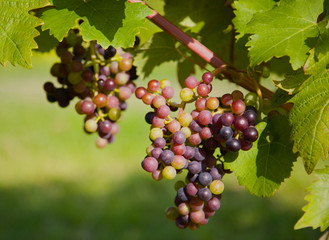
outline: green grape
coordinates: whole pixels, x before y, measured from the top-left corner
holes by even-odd
[[[192,114],[186,113],[188,112],[184,112],[180,114],[178,118],[178,120],[181,125],[181,126],[186,127],[188,127],[193,119],[191,115]]]
[[[74,85],[79,83],[82,80],[81,73],[75,72],[70,72],[68,76],[68,81],[72,84]]]
[[[170,220],[176,220],[176,219],[179,215],[178,210],[177,212],[177,208],[173,207],[168,207],[165,211],[165,213],[166,217]]]
[[[268,68],[266,67],[263,68],[262,77],[264,78],[268,78],[270,76],[270,72]]]
[[[121,111],[120,110],[116,108],[111,108],[113,109],[110,109],[108,113],[108,117],[111,119],[109,120],[116,121],[120,118],[121,114]]]
[[[163,131],[159,128],[152,128],[150,132],[150,137],[153,141],[157,138],[159,137],[163,137]]]
[[[160,82],[160,89],[162,89],[168,86],[171,86],[171,82],[167,79],[162,79]]]
[[[85,127],[86,131],[90,132],[94,132],[96,131],[98,127],[97,123],[95,119],[88,119],[85,123]]]
[[[189,138],[190,137],[192,133],[190,128],[188,127],[183,127],[183,129],[182,127],[180,131],[182,131],[186,136],[186,138]]]
[[[180,99],[181,97],[182,101],[187,102],[191,100],[192,100],[193,96],[193,90],[189,88],[183,88],[180,92]]]
[[[248,93],[247,93],[245,97],[245,101],[257,101],[258,99],[258,97],[256,93],[250,92]]]
[[[215,181],[212,181],[209,187],[210,191],[214,194],[217,195],[221,194],[224,190],[224,185],[222,181],[218,180],[213,180]]]
[[[165,179],[170,180],[174,179],[176,176],[176,169],[174,167],[170,166],[166,166],[166,168],[165,166],[162,172],[162,175]]]

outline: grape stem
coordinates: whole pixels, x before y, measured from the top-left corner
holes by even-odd
[[[95,74],[95,78],[98,79],[99,67],[98,63],[97,62],[97,58],[95,46],[96,45],[96,41],[91,41],[90,44],[90,51],[91,55],[90,55],[93,65]]]
[[[172,36],[202,58],[203,59],[214,67],[219,68],[225,66],[229,65],[224,61],[218,57],[210,50],[198,41],[187,34],[170,22],[156,11],[152,9],[153,13],[146,17],[151,21],[163,30]],[[245,75],[240,73],[240,71],[230,66],[230,68],[224,68],[222,72],[228,80],[233,82],[248,90],[252,92],[256,92],[253,80],[249,77]],[[273,92],[264,87],[259,84],[259,88],[265,98],[273,99]],[[127,0],[131,3],[135,3],[139,2],[148,6],[145,2],[138,0]],[[286,105],[286,104],[281,107],[289,111],[293,105]]]

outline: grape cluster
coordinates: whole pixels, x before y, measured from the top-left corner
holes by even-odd
[[[220,201],[224,186],[222,179],[225,172],[221,158],[225,153],[249,150],[258,137],[258,133],[255,127],[257,116],[255,107],[245,105],[243,92],[234,91],[230,94],[225,94],[219,98],[209,96],[212,86],[213,75],[207,72],[202,75],[202,80],[198,81],[193,75],[185,79],[185,87],[180,92],[181,104],[170,101],[174,95],[174,90],[166,78],[160,81],[151,80],[146,88],[138,87],[135,92],[136,97],[152,107],[153,111],[147,113],[145,119],[151,126],[149,137],[153,143],[146,149],[147,155],[141,164],[144,170],[151,173],[154,180],[160,180],[164,178],[169,180],[174,179],[176,175],[186,170],[186,182],[178,181],[176,187],[175,207],[169,207],[166,211],[166,216],[170,219],[175,220],[178,227],[195,229],[207,223],[209,219],[220,207]],[[195,103],[195,109],[189,113],[184,110],[187,103]],[[174,111],[179,111],[176,117],[171,115]],[[214,153],[219,147],[221,155]]]
[[[83,41],[78,29],[74,29],[69,32],[67,37],[60,43],[56,49],[56,53],[60,58],[60,62],[53,65],[51,69],[51,74],[56,77],[60,87],[56,87],[52,82],[45,82],[44,88],[49,102],[58,102],[59,106],[66,107],[76,96],[79,100],[75,106],[77,114],[85,115],[84,124],[84,129],[86,133],[98,132],[99,137],[96,140],[96,146],[102,148],[114,140],[114,136],[118,133],[119,129],[117,122],[121,117],[121,112],[127,109],[127,105],[126,101],[133,94],[136,88],[133,80],[137,79],[136,69],[133,65],[133,58],[131,54],[115,48],[111,46],[106,49],[92,41],[88,42]]]

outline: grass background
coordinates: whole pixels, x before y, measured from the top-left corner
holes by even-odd
[[[68,108],[62,109],[56,104],[47,103],[42,87],[45,81],[56,81],[49,74],[50,67],[56,60],[55,55],[43,55],[35,54],[33,58],[34,68],[30,70],[10,66],[0,67],[0,239],[48,240],[67,239],[73,240],[110,239],[216,239],[224,240],[247,239],[255,240],[294,239],[298,240],[318,239],[322,234],[317,230],[306,229],[294,231],[293,226],[303,213],[300,208],[307,203],[303,200],[306,193],[304,189],[314,180],[314,176],[308,176],[304,171],[301,161],[296,163],[291,177],[274,196],[268,199],[257,198],[249,194],[245,188],[238,185],[235,177],[231,175],[224,178],[225,188],[223,195],[221,208],[210,220],[208,224],[195,231],[177,229],[174,223],[165,218],[164,209],[173,204],[175,193],[172,181],[155,182],[140,166],[146,148],[150,143],[148,139],[148,127],[144,120],[144,115],[150,109],[135,99],[128,100],[129,108],[120,124],[121,130],[113,144],[102,150],[97,149],[94,145],[95,136],[86,135],[82,129],[82,117],[75,113],[72,102]],[[157,68],[150,78],[165,79],[176,80],[173,64]],[[222,93],[235,89],[234,85],[223,82],[215,86],[217,92]],[[145,85],[146,81],[138,80],[141,85]]]

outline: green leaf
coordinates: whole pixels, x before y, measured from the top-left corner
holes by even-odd
[[[329,146],[329,73],[325,72],[321,74],[313,75],[307,79],[301,87],[299,93],[294,96],[291,100],[294,104],[289,117],[290,122],[293,127],[291,137],[294,141],[294,152],[298,151],[303,160],[306,171],[310,174],[313,170],[320,159],[326,160],[328,156]]]
[[[284,116],[274,116],[268,120],[268,124],[264,122],[260,122],[256,127],[259,133],[259,139],[254,144],[253,148],[248,151],[239,151],[239,153],[229,153],[224,156],[225,161],[224,166],[234,172],[238,179],[239,183],[247,188],[251,194],[258,196],[267,197],[271,196],[280,186],[284,179],[289,177],[292,169],[293,163],[296,159],[296,154],[293,154],[292,149],[292,144],[289,139],[290,135],[290,126],[286,117]]]
[[[165,16],[166,18],[184,31],[190,31],[198,35],[198,40],[227,62],[229,61],[231,36],[233,28],[232,23],[233,16],[234,16],[230,6],[225,6],[224,1],[202,0],[204,1],[196,0],[189,0],[187,5],[186,1],[166,0],[165,11]]]
[[[42,32],[41,27],[37,27],[38,32],[39,30],[40,35],[35,38],[35,40],[38,45],[38,49],[36,49],[36,51],[44,53],[44,52],[48,52],[55,48],[59,43],[58,40],[51,35],[50,36],[49,30],[43,31]]]
[[[249,23],[247,28],[249,33],[253,34],[250,41],[248,42],[251,65],[253,66],[269,60],[273,57],[281,57],[285,55],[289,56],[291,65],[295,70],[303,66],[308,56],[307,54],[310,48],[311,38],[316,38],[319,34],[317,22],[318,15],[323,12],[323,0],[281,0],[278,6],[274,6],[271,10],[261,13],[255,14],[253,18]]]
[[[273,80],[273,81],[277,87],[289,93],[290,95],[295,93],[298,92],[298,91],[300,87],[309,77],[310,76],[305,75],[302,69],[300,69],[290,74],[285,75],[285,79],[281,81],[279,81]]]
[[[233,19],[233,23],[235,27],[237,33],[236,38],[237,40],[244,36],[248,31],[247,30],[247,25],[252,18],[255,13],[257,13],[267,11],[271,9],[275,5],[275,1],[273,0],[240,0],[234,2],[234,6],[235,12],[234,10],[235,18]]]
[[[314,229],[320,227],[321,231],[323,231],[329,227],[329,166],[327,166],[323,169],[315,170],[315,172],[320,179],[316,181],[306,189],[311,193],[305,197],[305,200],[309,202],[308,205],[303,207],[304,214],[299,220],[296,224],[294,228],[299,229],[307,227],[311,227]]]
[[[290,95],[285,91],[281,89],[278,89],[274,94],[271,102],[271,106],[272,108],[277,107],[285,103],[292,98],[292,95]]]
[[[322,72],[328,68],[329,62],[329,43],[328,45],[329,39],[329,17],[328,17],[319,23],[320,33],[319,37],[316,44],[314,48],[310,50],[310,55],[307,60],[304,66],[305,73],[308,74],[315,74],[321,72]]]
[[[125,1],[92,0],[88,1],[74,0],[67,0],[63,1],[59,0],[53,0],[53,3],[56,7],[44,11],[41,16],[45,23],[42,28],[42,30],[49,29],[51,34],[52,34],[60,41],[64,38],[65,34],[72,28],[77,26],[77,21],[81,19],[84,21],[80,26],[83,37],[85,41],[96,40],[105,48],[112,44],[115,47],[132,47],[135,39],[135,35],[139,33],[141,28],[144,28],[147,20],[145,16],[152,14],[152,11],[147,6],[140,3],[129,3]]]
[[[155,34],[148,42],[141,47],[137,53],[137,56],[135,57],[134,64],[138,66],[137,73],[141,78],[145,78],[149,76],[152,72],[154,68],[165,62],[173,61],[177,61],[181,59],[181,57],[178,53],[175,47],[176,40],[167,34],[167,33],[161,32]]]
[[[47,0],[17,0],[5,1],[1,0],[0,3],[0,50],[0,62],[3,66],[8,60],[13,65],[18,64],[26,68],[32,68],[31,58],[33,49],[37,48],[37,45],[34,39],[40,33],[34,28],[42,24],[42,21],[36,17],[29,14],[28,11],[36,8],[41,8],[49,4]]]

